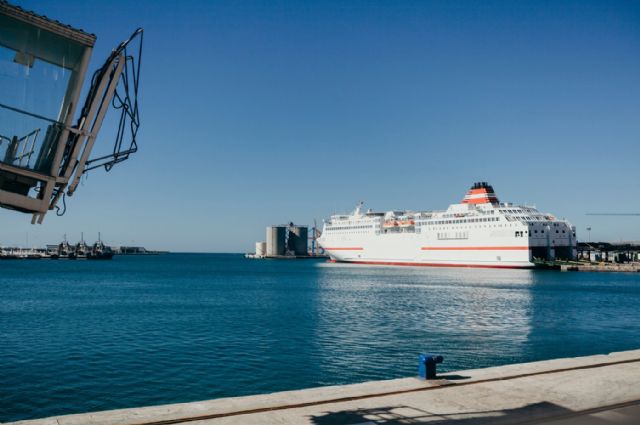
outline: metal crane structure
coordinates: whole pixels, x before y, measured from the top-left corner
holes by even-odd
[[[136,135],[140,124],[137,97],[139,82],[143,32],[140,28],[113,50],[103,65],[97,69],[91,78],[86,99],[80,104],[80,97],[96,36],[10,4],[4,0],[0,0],[0,206],[32,215],[32,223],[41,223],[47,211],[56,209],[59,215],[65,211],[64,196],[74,193],[83,174],[92,169],[102,167],[108,171],[116,164],[125,160],[137,150]],[[89,158],[107,112],[111,107],[120,113],[113,153],[95,158]],[[62,198],[63,208],[56,206]]]
[[[314,223],[312,229],[312,233],[309,238],[311,241],[311,256],[320,256],[324,255],[324,249],[318,244],[317,239],[321,236],[321,232],[318,228],[316,219],[313,220]]]
[[[640,216],[640,213],[586,213],[586,215],[591,216]]]

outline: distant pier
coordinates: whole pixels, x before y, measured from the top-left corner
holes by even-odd
[[[535,268],[545,270],[558,270],[564,272],[627,272],[636,273],[640,272],[640,262],[625,262],[621,263],[609,262],[570,261],[569,261],[534,261]]]
[[[49,245],[45,248],[0,247],[0,260],[44,259],[56,260],[63,259],[74,260],[78,259],[97,260],[109,260],[113,258],[114,253],[111,247],[105,245],[99,237],[97,242],[91,245],[86,244],[83,237],[77,244],[71,244],[66,240],[66,234],[63,242],[53,245]]]
[[[613,423],[620,424],[636,424],[640,413],[640,350],[635,350],[604,355],[560,359],[487,368],[443,373],[432,380],[408,378],[339,386],[333,386],[253,396],[220,399],[196,402],[69,415],[14,423],[25,425],[94,425],[227,424],[303,424],[322,425],[347,424],[370,425],[386,423],[483,424],[488,423],[511,424],[552,422],[556,425]]]
[[[0,247],[0,260],[47,259],[55,260],[60,259],[110,259],[115,255],[156,255],[169,253],[167,251],[162,251],[148,250],[143,247],[137,247],[125,246],[115,247],[104,245],[100,239],[92,245],[88,245],[82,240],[76,244],[70,244],[65,240],[58,244],[51,244],[43,248],[4,247]]]
[[[598,264],[564,264],[560,265],[560,270],[565,272],[570,271],[580,271],[603,272],[636,272],[640,273],[640,263],[624,263],[620,264],[612,263],[602,263]]]

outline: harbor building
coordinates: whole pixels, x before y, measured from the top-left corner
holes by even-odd
[[[276,225],[267,226],[266,231],[266,241],[255,242],[255,253],[245,255],[246,258],[264,258],[281,259],[310,258],[325,257],[318,252],[318,245],[316,240],[319,234],[315,226],[311,227],[311,237],[309,234],[310,227],[305,225],[297,225],[292,222],[288,224]],[[308,242],[311,241],[311,250]]]

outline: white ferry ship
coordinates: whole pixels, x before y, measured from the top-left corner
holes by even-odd
[[[368,264],[419,266],[518,268],[534,268],[534,260],[574,259],[577,253],[575,227],[565,220],[560,220],[549,214],[539,212],[535,207],[500,203],[492,187],[484,181],[474,184],[460,203],[450,205],[446,211],[414,211],[363,212],[362,203],[350,215],[334,215],[325,221],[322,234],[318,241],[332,261]]]

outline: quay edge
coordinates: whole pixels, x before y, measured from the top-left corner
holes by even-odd
[[[274,423],[287,424],[382,423],[384,417],[423,423],[465,422],[486,423],[497,420],[502,424],[520,423],[527,420],[545,423],[552,420],[559,424],[578,419],[580,423],[603,423],[594,421],[613,416],[621,423],[637,423],[640,411],[640,349],[601,355],[560,359],[444,373],[438,379],[425,381],[417,378],[407,378],[348,385],[324,387],[252,396],[219,399],[196,402],[69,415],[12,423],[23,425],[155,425],[171,423],[228,424],[238,423],[251,424]]]

